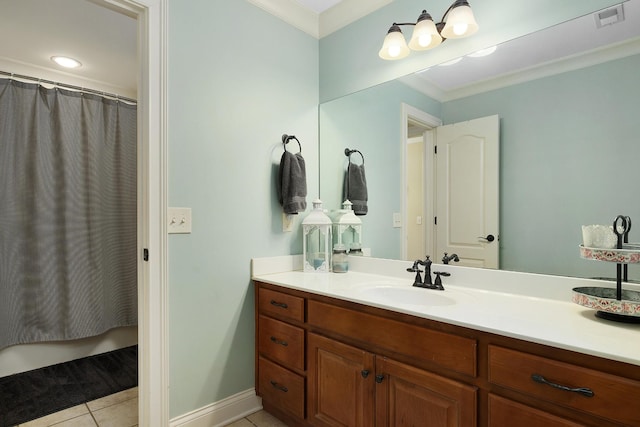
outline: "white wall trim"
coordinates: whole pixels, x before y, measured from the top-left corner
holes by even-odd
[[[250,3],[266,11],[310,35],[317,39],[319,38],[319,15],[316,13],[304,7],[299,3],[294,0],[246,0]]]
[[[640,38],[635,38],[612,46],[608,46],[570,56],[565,58],[544,63],[503,75],[454,90],[446,92],[442,100],[444,102],[466,97],[534,80],[584,68],[619,59],[640,53]]]
[[[320,38],[324,37],[381,8],[391,3],[394,0],[344,0],[322,13],[319,19],[319,28]]]
[[[139,362],[138,375],[139,399],[138,420],[141,427],[168,427],[169,399],[169,382],[167,308],[168,295],[167,246],[167,227],[166,214],[168,186],[167,173],[167,113],[166,104],[167,84],[166,80],[167,60],[167,0],[91,0],[137,18],[138,24],[138,175],[139,207],[138,230],[138,247],[139,251],[138,268],[138,330]],[[150,253],[149,261],[142,261],[142,248],[148,248]]]
[[[213,427],[224,426],[247,416],[262,409],[262,401],[260,397],[256,396],[255,389],[251,389],[241,392],[219,401],[170,420],[170,427]]]
[[[308,9],[295,0],[246,0],[250,3],[268,12],[317,39],[324,37],[367,15],[372,12],[392,2],[394,0],[344,0],[320,14]]]

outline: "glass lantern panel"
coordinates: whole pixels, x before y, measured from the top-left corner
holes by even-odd
[[[304,271],[329,271],[331,263],[331,253],[330,249],[331,237],[331,230],[330,226],[311,226],[304,229],[304,245],[305,265]]]

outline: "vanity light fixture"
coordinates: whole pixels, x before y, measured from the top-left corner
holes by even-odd
[[[467,0],[455,0],[453,4],[448,8],[440,22],[436,24],[430,14],[423,10],[416,23],[393,23],[386,36],[378,55],[383,59],[390,60],[401,59],[409,55],[411,49],[418,51],[431,49],[437,46],[447,39],[463,38],[473,34],[479,29]],[[413,25],[414,30],[408,46],[400,28],[404,25]]]
[[[82,64],[78,61],[72,58],[63,56],[52,56],[51,59],[52,61],[61,66],[67,68],[71,68],[71,69],[80,67]]]

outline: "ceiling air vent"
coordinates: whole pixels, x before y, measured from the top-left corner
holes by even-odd
[[[620,4],[616,6],[599,12],[594,14],[595,19],[597,28],[600,28],[604,26],[609,25],[615,24],[624,20],[624,13],[623,6],[624,5]]]

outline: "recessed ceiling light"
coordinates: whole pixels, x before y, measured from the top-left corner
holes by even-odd
[[[77,68],[81,66],[82,64],[78,61],[72,58],[61,56],[52,56],[51,59],[52,61],[61,66],[67,68]]]

